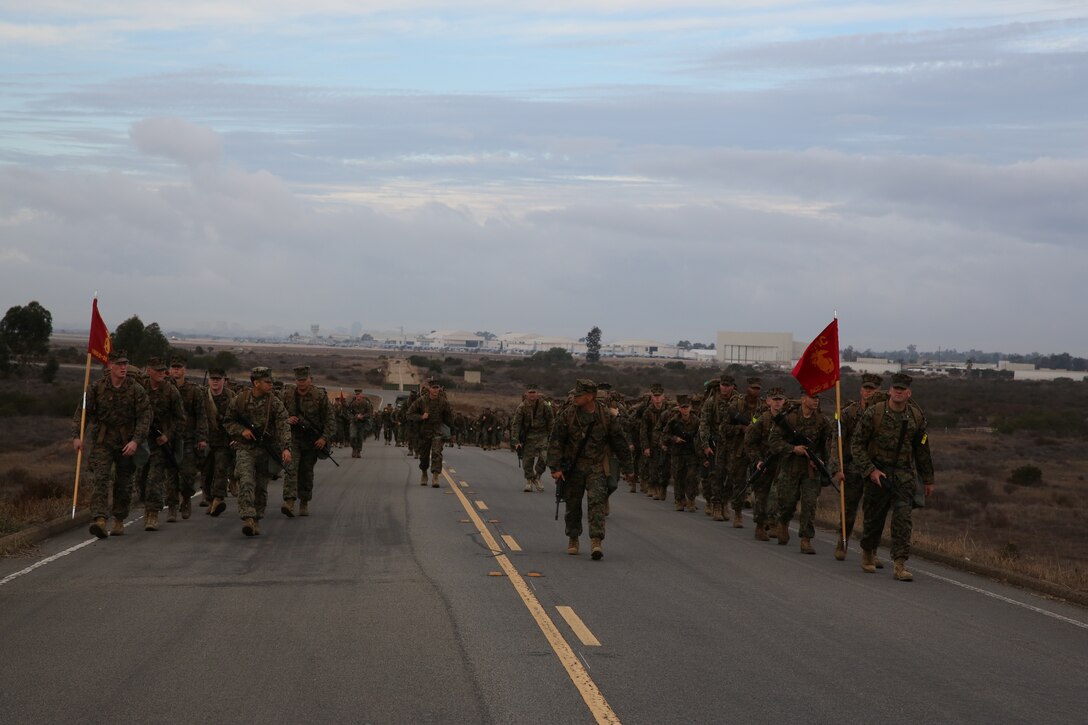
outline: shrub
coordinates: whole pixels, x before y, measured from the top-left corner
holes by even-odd
[[[971,500],[979,504],[982,509],[986,509],[988,505],[993,499],[994,495],[990,485],[985,479],[976,478],[964,484],[960,487],[961,491]]]
[[[1043,486],[1041,469],[1033,465],[1024,465],[1013,470],[1009,478],[1009,482],[1018,486],[1033,487]]]

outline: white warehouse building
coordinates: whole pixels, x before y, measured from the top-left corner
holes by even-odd
[[[804,352],[805,345],[794,342],[792,332],[752,332],[718,331],[716,342],[717,360],[723,364],[762,364],[788,366]]]

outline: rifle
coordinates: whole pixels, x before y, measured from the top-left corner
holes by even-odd
[[[267,428],[262,428],[260,434],[257,433],[258,428],[254,422],[247,416],[239,412],[235,412],[235,418],[242,426],[251,430],[255,436],[254,443],[262,448],[281,470],[287,471],[287,467],[282,462],[282,451],[277,449],[277,445],[267,433]]]
[[[152,441],[156,441],[155,445],[159,447],[162,451],[167,464],[175,470],[179,470],[179,463],[172,445],[172,441],[168,439],[165,444],[158,444],[157,439],[164,436],[156,420],[152,420],[149,429],[149,435]]]
[[[746,486],[750,486],[764,475],[767,471],[770,465],[774,460],[778,454],[770,454],[761,461],[759,463],[748,477],[746,481]]]
[[[894,473],[901,451],[905,436],[907,425],[905,417],[901,422],[901,427],[896,450],[892,463],[888,471],[880,477],[880,486],[887,489],[892,496],[896,498],[897,490],[894,480]]]
[[[799,445],[804,446],[807,459],[828,483],[823,485],[831,485],[837,493],[840,489],[835,483],[825,462],[810,449],[817,447],[815,442],[806,436],[793,429],[786,421],[785,413],[780,413],[774,417],[774,421],[784,432],[791,445]]]
[[[316,441],[324,436],[323,432],[318,429],[300,412],[297,414],[298,422],[294,425],[303,435],[308,443],[312,446],[316,443]],[[316,448],[319,459],[329,459],[337,468],[341,465],[333,458],[330,448],[328,440],[326,440],[325,446],[320,448]]]
[[[556,480],[556,507],[555,520],[558,520],[559,514],[560,502],[565,500],[566,486],[566,482],[573,476],[576,464],[582,455],[584,451],[590,435],[594,426],[597,421],[597,416],[594,415],[579,443],[573,458],[561,461],[560,467],[561,477]]]

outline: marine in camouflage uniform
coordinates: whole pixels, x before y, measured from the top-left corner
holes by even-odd
[[[454,417],[453,436],[457,446],[460,449],[468,434],[468,421],[463,413],[457,412]]]
[[[726,411],[727,423],[722,429],[728,451],[726,455],[727,477],[731,491],[730,502],[733,511],[732,524],[733,528],[743,528],[743,520],[742,513],[748,492],[747,479],[747,453],[744,447],[744,438],[748,427],[757,420],[762,406],[760,398],[762,387],[760,377],[748,377],[746,391],[743,396],[735,396]],[[726,512],[723,503],[722,513],[724,519]]]
[[[864,489],[865,476],[854,463],[850,445],[860,416],[869,406],[883,400],[886,396],[878,391],[883,379],[879,375],[867,373],[863,374],[859,400],[847,404],[841,411],[842,446],[845,474],[843,484],[843,494],[845,505],[846,542],[849,542],[856,520]],[[844,560],[846,551],[844,543],[841,538],[836,544],[835,559],[840,561]],[[836,440],[831,449],[836,450],[838,445]]]
[[[476,421],[476,425],[479,439],[477,444],[484,450],[488,450],[493,446],[491,442],[494,436],[494,432],[498,422],[495,416],[490,409],[485,407],[483,411]]]
[[[658,433],[661,421],[671,407],[664,395],[663,386],[653,383],[650,390],[650,402],[645,408],[640,419],[640,432],[639,437],[642,448],[641,455],[646,461],[646,475],[647,493],[656,500],[666,501],[669,473],[667,466],[667,452],[658,439]]]
[[[165,494],[171,477],[178,473],[180,461],[183,455],[182,440],[186,424],[186,413],[181,395],[175,385],[167,379],[168,367],[163,359],[156,357],[148,359],[146,370],[146,388],[152,411],[150,450],[146,482],[142,497],[145,505],[145,530],[156,531],[158,526],[158,513],[163,507]],[[171,508],[167,522],[176,522],[177,506]]]
[[[325,390],[313,384],[309,366],[301,365],[294,368],[295,384],[285,386],[284,402],[292,432],[291,443],[291,461],[284,476],[282,513],[289,517],[295,517],[294,505],[297,497],[300,504],[299,515],[309,516],[309,502],[313,499],[314,469],[317,461],[323,452],[327,457],[331,439],[336,429],[335,413]]]
[[[151,415],[150,404],[145,389],[128,376],[128,359],[124,352],[115,351],[110,354],[108,374],[89,388],[86,395],[86,424],[92,443],[89,456],[89,465],[92,477],[91,509],[92,521],[89,532],[100,538],[106,538],[108,518],[112,514],[114,521],[110,534],[122,536],[124,520],[129,512],[136,453],[138,448],[146,443]],[[75,410],[72,429],[73,451],[83,450],[83,439],[79,438],[83,404]]]
[[[384,433],[384,444],[387,446],[392,445],[393,433],[395,425],[394,416],[394,410],[392,404],[388,402],[381,412],[381,417],[382,429]]]
[[[548,465],[557,484],[562,481],[566,506],[565,529],[568,540],[568,554],[577,554],[582,530],[582,498],[588,498],[588,521],[593,560],[603,557],[603,543],[608,495],[608,468],[611,456],[619,460],[622,473],[629,480],[633,473],[631,458],[618,418],[611,415],[607,408],[596,400],[597,387],[591,380],[576,381],[572,403],[557,413],[549,442]],[[572,469],[568,479],[563,472],[563,464],[568,461]]]
[[[350,422],[350,439],[353,458],[361,458],[361,451],[364,439],[367,432],[372,424],[373,405],[369,399],[363,394],[361,389],[355,389],[353,397],[347,406]]]
[[[204,470],[209,505],[207,513],[212,516],[217,517],[225,510],[228,491],[228,480],[233,474],[235,467],[235,454],[224,424],[235,394],[225,384],[225,371],[220,368],[209,368],[208,416],[208,450],[204,463]]]
[[[854,465],[866,477],[863,504],[862,568],[868,573],[875,572],[874,556],[890,509],[891,515],[891,555],[894,562],[894,577],[901,581],[911,581],[913,577],[904,564],[909,557],[912,528],[912,509],[917,481],[920,476],[927,497],[932,493],[934,474],[925,417],[921,410],[911,399],[911,376],[898,372],[892,377],[888,400],[871,406],[861,415],[852,436],[851,449]]]
[[[698,488],[698,477],[703,458],[699,451],[699,433],[700,419],[691,411],[692,405],[690,397],[686,395],[679,395],[676,399],[676,408],[663,417],[658,438],[662,445],[667,446],[671,453],[671,471],[674,488],[675,511],[696,511],[695,500]]]
[[[799,537],[801,554],[815,554],[811,541],[815,534],[814,522],[818,498],[821,488],[825,483],[820,473],[810,460],[810,454],[824,460],[833,475],[837,470],[837,458],[829,460],[827,452],[831,436],[831,427],[828,420],[819,409],[819,397],[803,392],[800,406],[775,422],[768,441],[769,451],[779,456],[779,467],[775,483],[777,494],[778,543],[783,546],[789,542],[789,525],[800,501]],[[810,448],[795,442],[786,431],[786,425],[795,433],[806,437],[814,445]]]
[[[739,430],[740,436],[738,440],[738,425],[730,420],[730,406],[737,397],[735,390],[735,380],[732,375],[724,374],[719,379],[719,386],[708,399],[704,401],[701,424],[703,452],[708,458],[712,456],[714,462],[708,479],[709,491],[708,504],[716,521],[724,521],[732,491],[733,482],[728,475],[743,437],[743,429]]]
[[[239,482],[238,508],[243,524],[243,535],[252,536],[260,535],[259,522],[264,516],[267,503],[267,488],[274,472],[291,463],[290,441],[291,435],[287,412],[282,402],[274,393],[271,371],[266,367],[256,367],[251,370],[252,387],[238,394],[230,404],[224,423],[226,429],[232,440],[236,455],[235,475]],[[279,461],[273,459],[265,448],[258,444],[258,440],[268,440],[272,449],[280,452]]]
[[[549,404],[542,400],[536,385],[530,383],[525,391],[524,398],[515,411],[511,421],[511,443],[519,455],[525,480],[524,492],[531,492],[535,487],[539,492],[544,490],[539,478],[546,471],[548,442],[554,419],[554,412]]]
[[[445,441],[450,436],[453,419],[452,409],[438,381],[433,379],[428,384],[427,392],[419,397],[407,411],[407,418],[418,423],[419,429],[418,445],[421,474],[421,485],[427,485],[428,462],[432,476],[431,485],[438,488],[443,464],[443,449]]]
[[[786,401],[784,389],[775,386],[768,391],[766,408],[746,430],[744,444],[749,463],[754,475],[756,471],[760,471],[751,484],[753,495],[753,518],[755,525],[755,539],[769,542],[768,529],[777,538],[776,520],[777,496],[772,489],[778,468],[778,456],[771,454],[769,443],[770,435],[775,426],[774,417],[782,412]]]
[[[168,521],[176,521],[176,514],[179,509],[182,519],[188,519],[191,514],[191,499],[196,490],[196,480],[201,461],[207,450],[208,425],[206,407],[206,392],[203,387],[186,379],[187,372],[185,360],[179,357],[170,360],[170,375],[180,394],[185,412],[185,425],[180,431],[182,454],[179,459],[179,468],[168,470],[166,490],[166,502],[169,509]]]

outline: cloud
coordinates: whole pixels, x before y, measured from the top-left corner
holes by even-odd
[[[222,137],[212,129],[177,118],[164,117],[144,119],[132,125],[130,132],[130,138],[137,149],[144,153],[162,156],[192,166],[203,163],[213,163],[219,161],[223,153]]]

